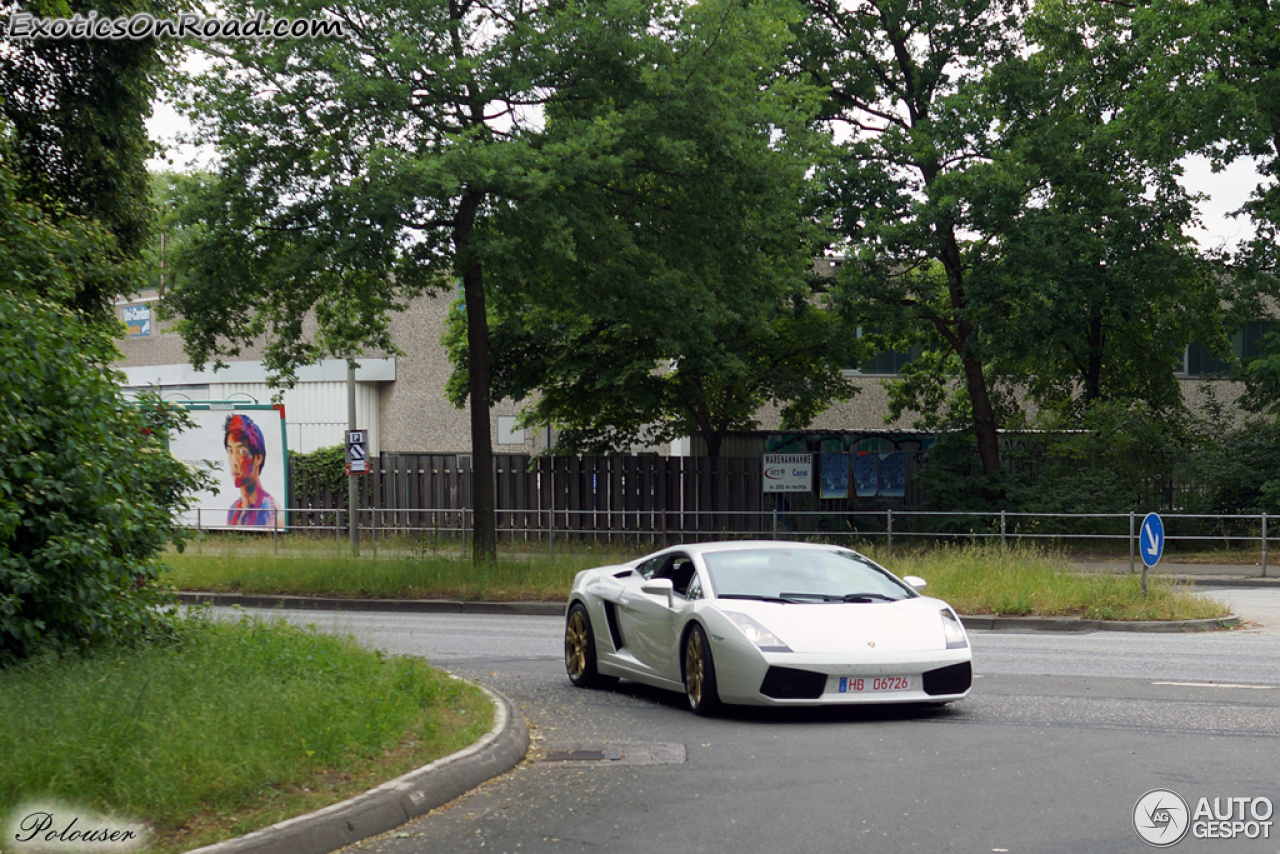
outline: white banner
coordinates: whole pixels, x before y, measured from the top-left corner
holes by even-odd
[[[188,411],[198,425],[171,438],[169,452],[189,466],[197,467],[206,461],[214,463],[215,487],[195,494],[195,506],[200,509],[198,525],[202,528],[259,528],[284,527],[284,511],[287,502],[285,424],[282,410],[262,405],[253,407],[193,408]],[[195,509],[185,514],[184,522],[194,528],[198,523]]]
[[[812,490],[813,474],[813,454],[764,454],[763,459],[763,491],[767,493],[774,492],[808,492]]]

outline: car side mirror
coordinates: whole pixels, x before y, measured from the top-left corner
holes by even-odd
[[[674,589],[672,580],[668,578],[651,579],[641,586],[641,592],[649,595],[665,597],[669,606],[672,605]]]
[[[920,590],[927,586],[927,582],[922,578],[912,575],[904,577],[902,580],[913,589]]]

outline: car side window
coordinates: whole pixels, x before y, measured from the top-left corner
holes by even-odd
[[[695,573],[689,584],[685,595],[688,600],[698,600],[703,598],[701,584],[700,580],[695,571]]]
[[[666,575],[672,580],[674,593],[687,597],[687,591],[690,584],[696,575],[694,563],[690,558],[684,555],[679,555],[674,558],[670,571]]]
[[[636,572],[646,580],[651,580],[666,560],[666,556],[659,556],[644,562],[637,567]]]

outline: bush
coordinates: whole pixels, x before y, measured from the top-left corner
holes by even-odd
[[[320,448],[308,453],[290,453],[291,472],[292,506],[307,506],[327,489],[340,502],[339,506],[345,506],[348,476],[345,472],[345,447],[341,444]]]
[[[142,634],[163,618],[153,608],[162,598],[155,582],[162,567],[158,555],[172,537],[174,516],[198,476],[167,452],[163,438],[182,416],[154,399],[147,410],[126,404],[120,392],[121,378],[94,358],[113,343],[70,311],[41,300],[0,290],[0,363],[7,367],[0,383],[0,665],[13,662],[44,644],[63,649],[80,647],[108,637],[127,639]]]
[[[106,367],[118,356],[113,339],[120,328],[107,308],[94,317],[71,310],[85,293],[115,293],[126,284],[114,278],[124,269],[104,262],[114,254],[114,240],[95,224],[64,215],[56,225],[32,205],[17,201],[14,175],[7,167],[3,133],[0,127],[0,244],[5,262],[0,289],[0,479],[0,667],[32,654],[39,646],[74,650],[108,637],[129,641],[165,620],[153,607],[162,600],[156,580],[162,566],[157,557],[174,533],[175,515],[200,477],[167,453],[164,437],[183,422],[185,415],[153,398],[145,409],[129,405],[121,395],[122,376]]]

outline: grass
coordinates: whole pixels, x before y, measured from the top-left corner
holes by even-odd
[[[358,598],[443,598],[469,600],[542,601],[564,598],[577,571],[613,559],[587,555],[505,557],[493,566],[478,568],[461,556],[431,555],[420,558],[386,554],[377,558],[319,554],[306,556],[276,555],[269,552],[254,556],[237,553],[169,555],[166,561],[171,570],[163,579],[179,589],[332,596]]]
[[[405,548],[382,548],[374,558],[367,546],[359,560],[344,554],[331,543],[293,541],[276,553],[270,541],[235,540],[206,543],[203,551],[169,555],[167,581],[180,589],[252,593],[276,593],[364,598],[435,598],[501,601],[564,601],[577,570],[641,556],[652,547],[642,544],[626,550],[616,546],[609,550],[561,548],[556,555],[518,553],[501,555],[496,566],[477,568],[460,554]],[[865,546],[863,551],[900,575],[918,575],[929,581],[928,593],[947,600],[962,614],[1064,615],[1123,620],[1203,619],[1228,615],[1226,606],[1158,576],[1150,576],[1147,595],[1141,593],[1139,575],[1073,572],[1070,556],[1032,546],[981,544],[896,551],[892,558],[878,545]]]
[[[1029,547],[1000,549],[998,545],[981,545],[917,552],[892,558],[872,553],[868,554],[902,575],[917,575],[929,581],[925,593],[947,600],[961,615],[992,614],[1006,616],[1074,616],[1095,619],[1144,621],[1157,620],[1212,619],[1230,614],[1226,605],[1161,576],[1148,577],[1148,594],[1142,594],[1139,574],[1075,573],[1067,556]]]
[[[469,745],[492,727],[492,706],[482,691],[412,658],[389,658],[360,648],[353,641],[290,627],[281,621],[221,623],[196,616],[185,618],[174,638],[144,649],[102,649],[83,657],[37,659],[0,672],[0,812],[16,817],[22,804],[54,802],[141,821],[152,829],[150,851],[179,852],[251,831],[345,798]]]

